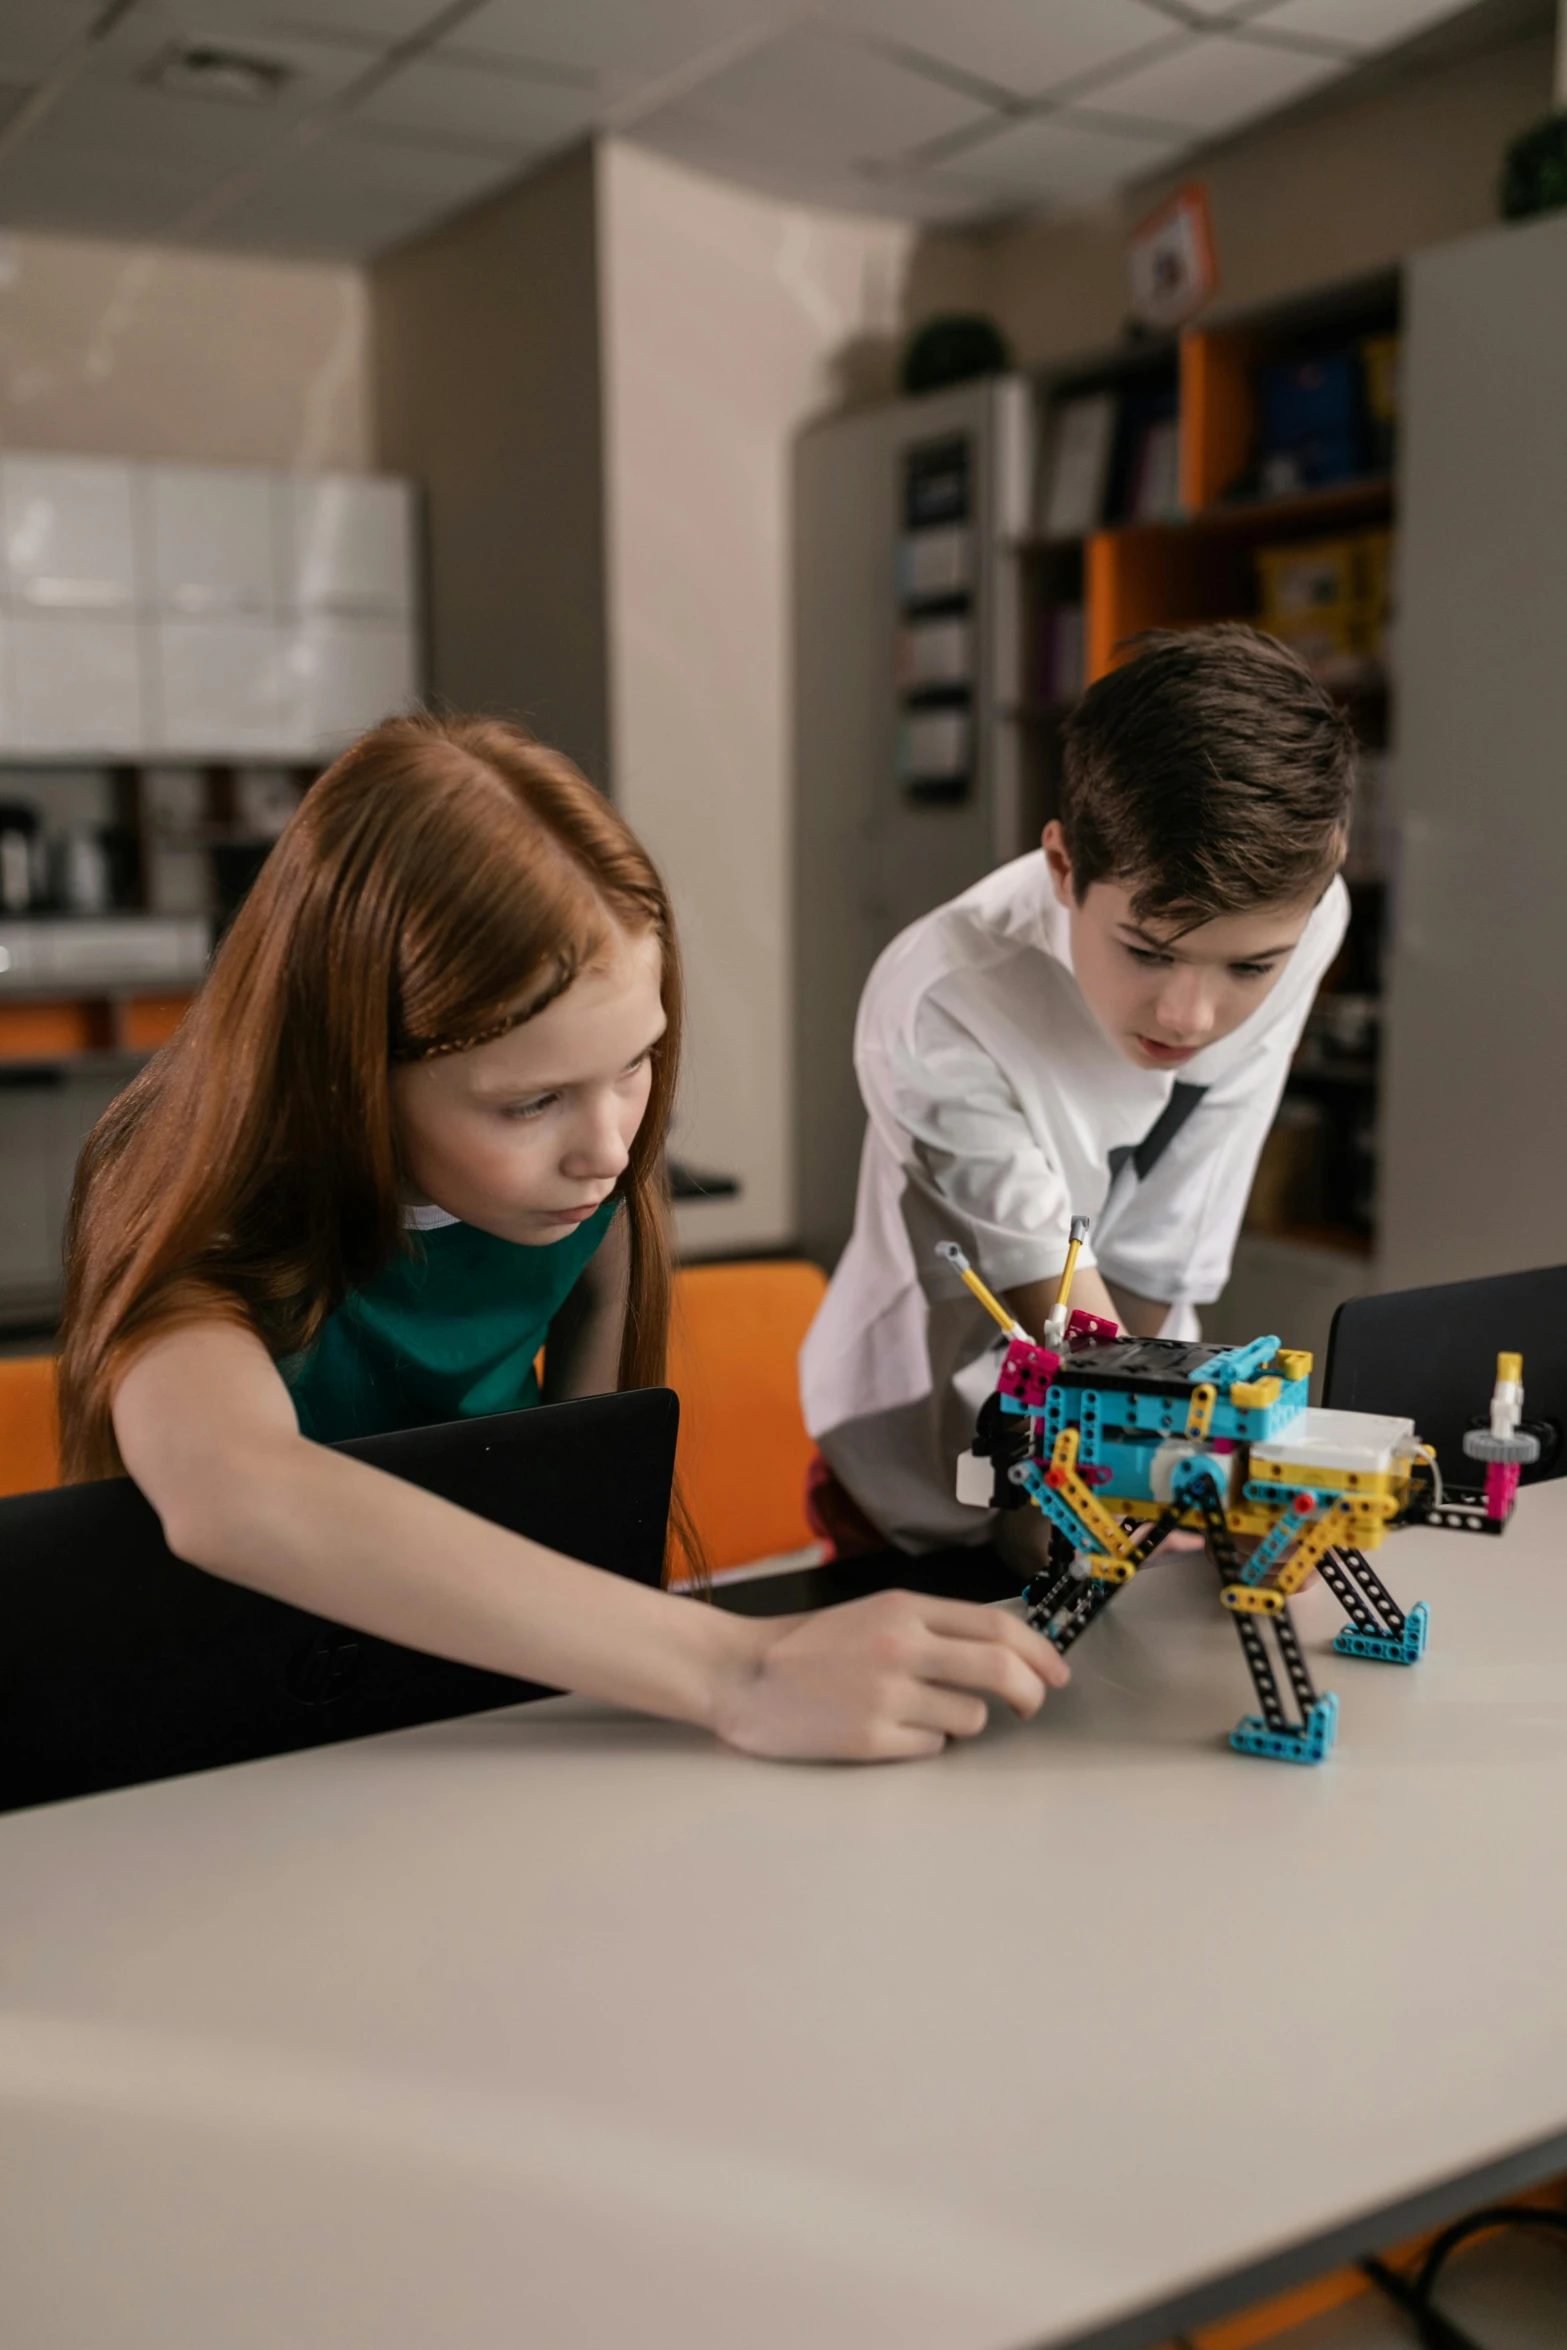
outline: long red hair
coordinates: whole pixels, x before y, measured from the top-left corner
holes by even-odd
[[[418,715],[389,721],[360,739],[306,794],[222,942],[206,981],[177,1033],[114,1102],[90,1137],[79,1164],[67,1236],[67,1290],[59,1368],[63,1471],[77,1481],[121,1473],[110,1410],[115,1384],[129,1357],[157,1331],[216,1311],[251,1325],[276,1358],[307,1348],[332,1310],[406,1245],[389,1071],[395,1060],[467,1047],[544,1008],[602,951],[613,927],[660,937],[667,1030],[655,1057],[650,1100],[618,1188],[629,1224],[630,1285],[618,1377],[622,1389],[663,1381],[671,1288],[662,1160],[679,1061],[682,998],[679,954],[667,896],[657,871],[620,818],[567,759],[503,722]]]

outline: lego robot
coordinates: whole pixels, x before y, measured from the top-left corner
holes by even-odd
[[[1521,1358],[1500,1355],[1488,1426],[1465,1434],[1465,1454],[1485,1467],[1483,1486],[1444,1490],[1434,1454],[1407,1419],[1310,1407],[1306,1394],[1313,1358],[1270,1335],[1239,1346],[1124,1336],[1115,1324],[1070,1308],[1071,1285],[1088,1220],[1077,1219],[1056,1301],[1037,1345],[985,1286],[953,1242],[938,1250],[1007,1335],[995,1391],[981,1409],[972,1449],[959,1460],[957,1498],[984,1509],[1037,1506],[1052,1527],[1048,1566],[1023,1591],[1030,1622],[1062,1651],[1069,1650],[1176,1527],[1201,1532],[1220,1577],[1220,1602],[1233,1620],[1260,1710],[1243,1718],[1229,1736],[1239,1753],[1300,1764],[1320,1763],[1335,1743],[1338,1698],[1317,1691],[1290,1614],[1290,1598],[1317,1571],[1349,1619],[1333,1643],[1337,1653],[1383,1663],[1413,1665],[1426,1648],[1429,1614],[1423,1602],[1403,1611],[1367,1560],[1394,1528],[1413,1523],[1497,1535],[1509,1520],[1522,1468],[1539,1458],[1539,1441],[1522,1426]]]

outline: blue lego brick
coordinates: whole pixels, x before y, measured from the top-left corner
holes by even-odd
[[[1045,1418],[1047,1439],[1051,1444],[1064,1426],[1101,1427],[1124,1429],[1157,1438],[1185,1433],[1190,1406],[1189,1400],[1112,1388],[1051,1388]],[[1236,1408],[1223,1397],[1216,1401],[1208,1434],[1221,1440],[1258,1442],[1283,1434],[1307,1406],[1308,1385],[1305,1379],[1283,1383],[1277,1403],[1262,1409]]]
[[[1263,1408],[1235,1407],[1223,1395],[1216,1403],[1210,1427],[1211,1435],[1249,1442],[1263,1441],[1285,1433],[1291,1424],[1308,1406],[1308,1380],[1282,1382],[1280,1396],[1276,1404]]]
[[[1409,1666],[1421,1659],[1427,1645],[1429,1626],[1429,1608],[1422,1601],[1409,1609],[1402,1634],[1376,1635],[1362,1633],[1347,1625],[1338,1634],[1333,1643],[1336,1652],[1347,1656]]]
[[[1231,1731],[1229,1743],[1236,1751],[1259,1758],[1279,1760],[1300,1765],[1320,1764],[1332,1750],[1337,1733],[1338,1697],[1330,1692],[1321,1697],[1312,1709],[1303,1730],[1282,1733],[1272,1730],[1260,1715],[1248,1715]]]
[[[1095,1465],[1107,1468],[1110,1472],[1108,1483],[1098,1488],[1099,1497],[1112,1507],[1111,1498],[1152,1501],[1151,1466],[1156,1446],[1151,1443],[1133,1443],[1102,1439],[1096,1450]]]
[[[1244,1346],[1220,1350],[1189,1374],[1192,1384],[1211,1383],[1223,1388],[1238,1380],[1249,1380],[1259,1375],[1280,1351],[1281,1341],[1275,1334],[1258,1338]]]

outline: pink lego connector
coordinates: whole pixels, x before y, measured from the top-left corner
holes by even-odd
[[[1029,1410],[1043,1410],[1049,1388],[1060,1366],[1060,1356],[1048,1349],[1023,1340],[1014,1340],[1007,1349],[997,1382],[999,1393]]]
[[[1067,1325],[1066,1338],[1069,1346],[1095,1345],[1115,1340],[1121,1335],[1116,1322],[1076,1308],[1071,1314]]]

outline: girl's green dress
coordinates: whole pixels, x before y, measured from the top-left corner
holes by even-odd
[[[542,1399],[534,1365],[552,1322],[613,1223],[620,1204],[612,1198],[583,1225],[552,1245],[513,1244],[461,1222],[409,1234],[411,1247],[333,1311],[312,1348],[281,1363],[304,1435],[325,1442],[534,1406]]]

